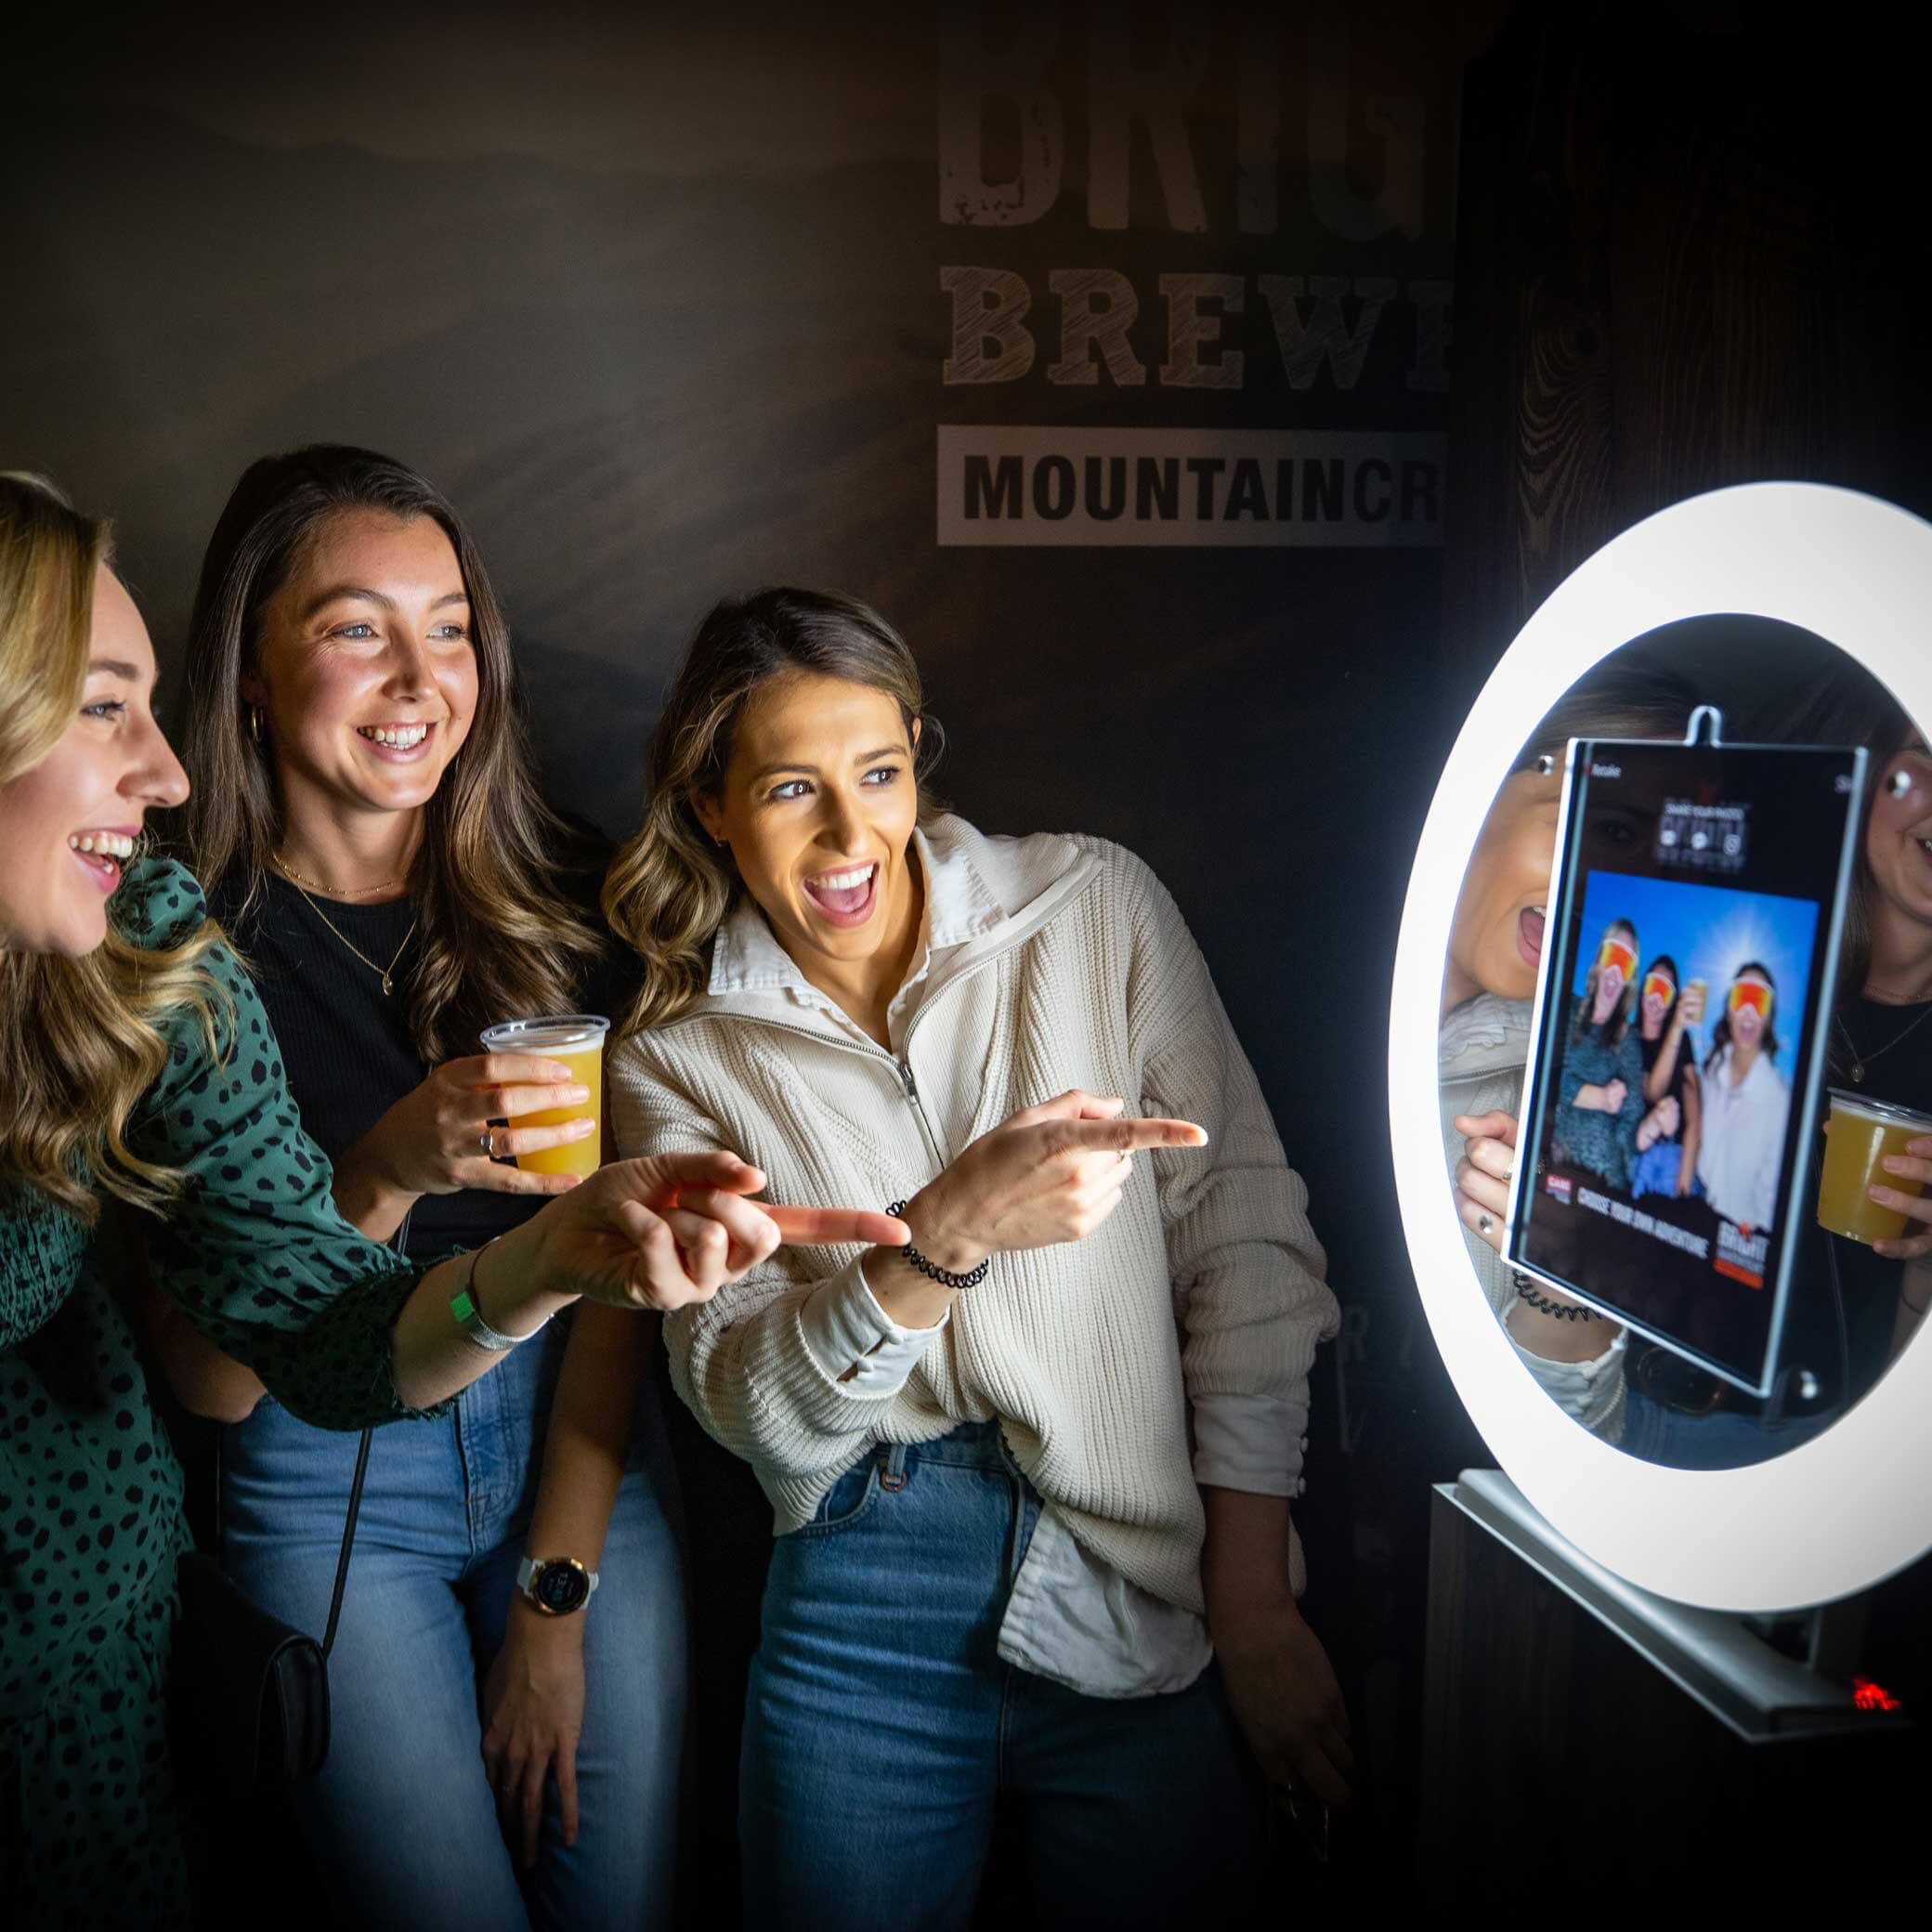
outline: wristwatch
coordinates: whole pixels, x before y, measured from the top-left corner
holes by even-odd
[[[520,1560],[516,1574],[517,1588],[541,1613],[555,1616],[568,1615],[583,1609],[598,1585],[598,1574],[571,1558],[537,1559],[527,1556]]]

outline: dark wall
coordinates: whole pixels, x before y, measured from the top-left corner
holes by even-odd
[[[1442,730],[1434,645],[1441,579],[1440,474],[1406,533],[1376,520],[1379,494],[1276,516],[1274,455],[1348,450],[1344,489],[1388,438],[1440,438],[1444,424],[1456,76],[1476,31],[1445,9],[1396,0],[1313,21],[1260,7],[844,8],[807,32],[781,7],[334,8],[323,19],[157,9],[51,31],[26,51],[27,112],[7,131],[6,451],[117,517],[123,558],[166,664],[176,656],[201,543],[242,465],[260,452],[320,437],[370,442],[424,468],[469,516],[515,620],[527,698],[555,796],[620,835],[637,819],[640,746],[682,641],[713,597],[771,580],[839,585],[878,603],[913,639],[953,748],[940,785],[989,829],[1085,828],[1134,846],[1166,877],[1200,937],[1313,1196],[1343,1299],[1405,1297],[1375,1073],[1399,892]],[[1173,434],[1219,493],[1208,524],[1176,542],[1070,547],[1041,516],[1000,543],[938,542],[941,425],[1065,437],[1094,430]],[[1066,351],[1056,276],[1085,274],[1139,307],[1116,363]],[[986,352],[961,271],[1024,292],[1021,356]],[[1268,512],[1229,517],[1228,436],[1269,435]]]
[[[1380,1094],[1387,982],[1408,855],[1455,706],[1437,662],[1457,79],[1494,13],[1400,0],[1312,16],[1257,6],[846,7],[804,25],[768,6],[379,8],[353,1],[320,16],[153,8],[34,29],[5,140],[4,462],[41,468],[118,521],[122,558],[167,668],[176,656],[201,546],[236,475],[257,453],[320,437],[370,443],[423,467],[464,509],[513,617],[529,708],[555,797],[621,835],[637,820],[640,747],[683,640],[715,596],[774,580],[836,585],[878,603],[913,640],[951,744],[940,789],[987,829],[1078,828],[1126,842],[1157,868],[1193,924],[1302,1172],[1357,1348],[1369,1320],[1426,1355],[1396,1224]],[[1117,523],[1074,545],[1026,488],[1020,517],[941,520],[966,485],[938,451],[945,426],[1084,466],[1080,436],[1123,434],[1187,461],[1184,529]],[[1332,1350],[1323,1351],[1304,1529],[1323,1625],[1353,1674],[1349,1451],[1362,1442]],[[1307,455],[1335,492],[1281,503],[1279,463]],[[1122,327],[1083,351],[1065,318],[1107,304]],[[1407,460],[1423,465],[1406,525],[1389,504]],[[1233,495],[1243,452],[1264,501]]]

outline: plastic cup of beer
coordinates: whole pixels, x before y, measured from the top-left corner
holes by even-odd
[[[510,1021],[486,1028],[479,1038],[486,1053],[529,1055],[568,1065],[577,1083],[589,1090],[589,1102],[578,1105],[537,1110],[515,1117],[512,1127],[558,1126],[588,1116],[597,1123],[595,1129],[580,1140],[516,1157],[517,1168],[533,1173],[591,1175],[601,1164],[603,1048],[610,1022],[603,1016],[568,1013]]]
[[[1864,1244],[1899,1239],[1907,1230],[1908,1215],[1870,1200],[1867,1189],[1876,1183],[1908,1194],[1920,1192],[1916,1183],[1886,1170],[1881,1163],[1888,1156],[1903,1154],[1909,1141],[1932,1133],[1932,1116],[1842,1090],[1830,1090],[1831,1113],[1817,1207],[1817,1219],[1821,1228]]]

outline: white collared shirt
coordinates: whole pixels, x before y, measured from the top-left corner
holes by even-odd
[[[1703,1122],[1696,1174],[1713,1208],[1723,1218],[1756,1230],[1768,1227],[1776,1218],[1778,1179],[1789,1115],[1789,1090],[1769,1058],[1760,1050],[1740,1083],[1733,1085],[1731,1076],[1733,1045],[1728,1041],[1700,1085]]]

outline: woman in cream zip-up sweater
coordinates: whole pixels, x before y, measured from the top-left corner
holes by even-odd
[[[781,590],[716,609],[700,629],[654,738],[650,815],[607,881],[605,909],[646,961],[645,989],[609,1065],[614,1129],[625,1154],[742,1145],[783,1200],[831,1184],[903,1204],[910,1248],[810,1251],[753,1272],[696,1318],[666,1325],[674,1380],[709,1430],[756,1469],[778,1534],[747,1712],[741,1820],[748,1924],[963,1925],[987,1847],[996,1795],[1019,1805],[1043,1921],[1168,1924],[1251,1870],[1253,1809],[1229,1710],[1272,1775],[1328,1799],[1345,1796],[1346,1721],[1325,1655],[1299,1614],[1288,1501],[1299,1488],[1312,1356],[1337,1319],[1305,1201],[1194,945],[1166,892],[1140,860],[1090,837],[993,838],[921,807],[914,775],[920,698],[909,652],[881,618],[846,599]]]

